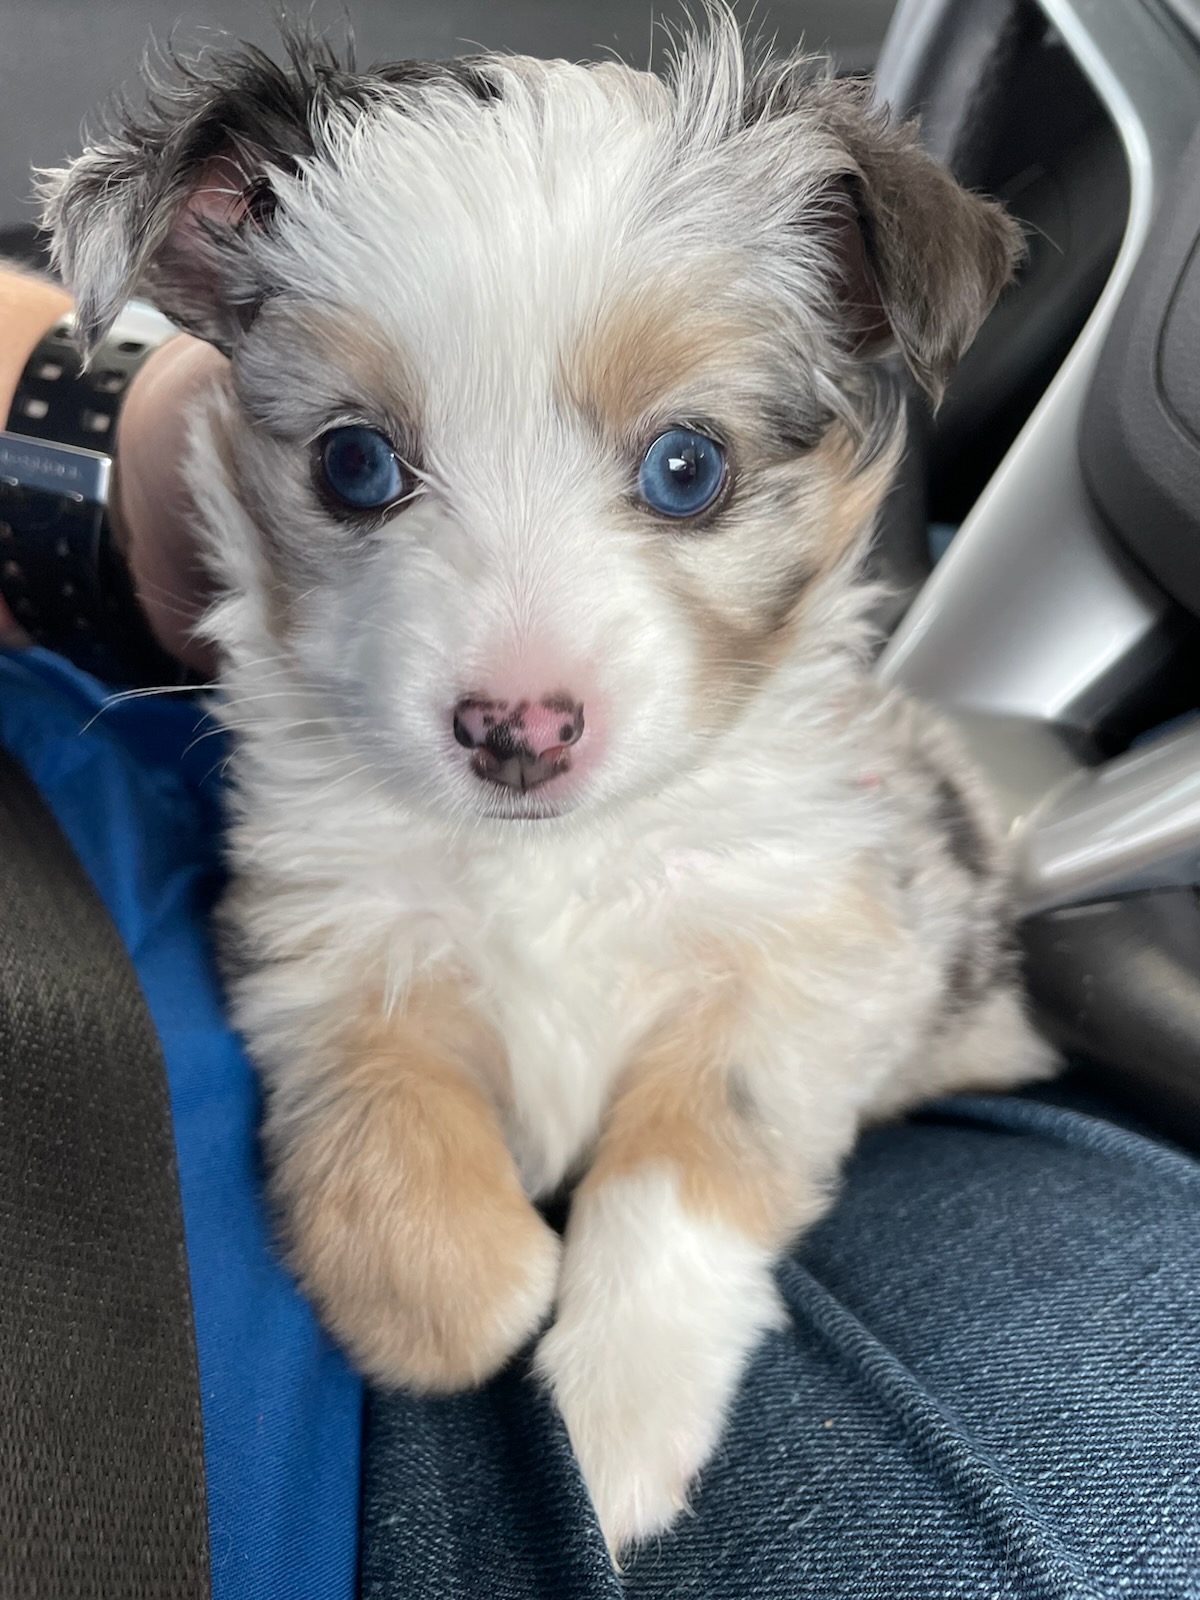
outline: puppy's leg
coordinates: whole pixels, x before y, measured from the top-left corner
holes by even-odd
[[[556,1321],[539,1346],[537,1363],[561,1411],[613,1554],[667,1526],[684,1506],[687,1487],[716,1445],[737,1385],[753,1347],[782,1316],[770,1269],[783,1241],[818,1218],[829,1202],[824,1181],[853,1134],[849,1122],[840,1137],[828,1130],[829,1160],[796,1163],[783,1147],[792,1143],[764,1119],[736,1071],[738,1035],[718,1006],[700,1004],[653,1037],[628,1074],[600,1141],[593,1165],[576,1193],[568,1229]]]
[[[401,1015],[366,1015],[310,1070],[277,1084],[266,1126],[275,1194],[283,1213],[292,1263],[327,1326],[363,1372],[377,1382],[439,1392],[478,1383],[500,1367],[537,1328],[553,1301],[559,1241],[528,1203],[478,1068],[479,1057],[495,1044],[463,1008],[451,983],[416,990]]]

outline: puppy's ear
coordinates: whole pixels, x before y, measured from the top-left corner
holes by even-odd
[[[846,159],[824,188],[819,208],[833,225],[839,293],[855,348],[870,355],[896,345],[916,379],[934,401],[940,400],[947,378],[1026,252],[1020,228],[999,205],[966,190],[920,146],[916,124],[894,125],[885,109],[872,106],[870,84],[862,80],[815,79],[802,63],[787,66],[758,87],[758,117],[794,116],[798,136],[829,139],[826,159]]]
[[[122,106],[109,133],[66,169],[45,172],[39,177],[44,226],[51,232],[54,263],[76,300],[77,339],[86,355],[96,349],[130,295],[140,292],[187,330],[228,351],[267,291],[252,247],[255,234],[269,228],[276,201],[273,182],[314,152],[314,124],[341,71],[326,45],[294,34],[286,40],[291,64],[285,69],[254,48],[209,60],[202,69],[176,63],[169,82],[151,82],[148,109],[135,117]]]

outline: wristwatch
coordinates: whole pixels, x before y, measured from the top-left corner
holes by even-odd
[[[130,572],[114,539],[108,515],[117,417],[130,381],[149,355],[178,330],[149,306],[129,305],[85,372],[73,341],[73,314],[67,314],[39,341],[19,380],[5,430],[0,431],[0,592],[16,620],[35,643],[51,648],[98,677],[118,685],[177,685],[189,680],[185,669],[158,645],[139,606]]]

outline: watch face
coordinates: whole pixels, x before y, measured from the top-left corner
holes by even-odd
[[[65,496],[76,502],[84,501],[102,506],[106,504],[112,463],[107,455],[72,445],[65,445],[11,431],[0,431],[0,479],[5,480],[7,486]]]

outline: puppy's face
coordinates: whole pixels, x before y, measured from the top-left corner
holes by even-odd
[[[849,576],[898,445],[896,393],[875,361],[885,341],[935,390],[1007,275],[1015,247],[1011,226],[865,111],[861,93],[787,65],[748,83],[736,36],[724,30],[685,49],[666,83],[628,70],[491,58],[453,69],[398,67],[359,76],[297,53],[290,75],[241,57],[161,113],[160,135],[177,170],[168,182],[145,129],[81,159],[50,198],[60,249],[93,337],[136,280],[177,317],[230,351],[232,380],[201,471],[220,477],[245,512],[231,537],[253,537],[261,559],[228,563],[254,585],[267,640],[355,737],[374,773],[424,808],[456,817],[540,818],[621,801],[697,764],[797,657],[819,648],[823,599]]]
[[[637,792],[694,763],[789,647],[806,592],[841,557],[866,521],[884,462],[860,476],[853,440],[831,411],[829,309],[819,273],[801,258],[775,263],[757,203],[745,203],[728,153],[663,160],[661,121],[644,113],[621,78],[600,83],[580,69],[531,69],[486,108],[459,92],[425,97],[422,115],[386,110],[358,124],[354,161],[335,159],[281,194],[275,237],[288,287],[267,301],[233,352],[237,412],[227,423],[224,452],[241,501],[252,509],[280,595],[278,635],[371,734],[372,759],[434,806],[533,818]],[[771,269],[796,277],[793,316],[783,318]]]

